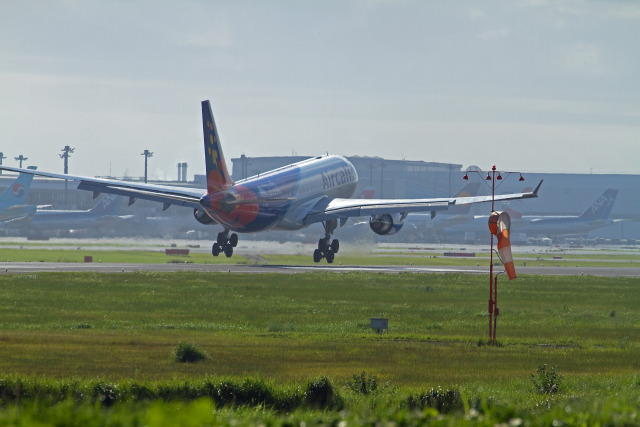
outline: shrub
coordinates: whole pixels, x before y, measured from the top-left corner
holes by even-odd
[[[120,395],[119,390],[117,385],[99,381],[90,385],[91,391],[91,396],[94,400],[99,402],[105,406],[110,406],[120,399]]]
[[[327,377],[322,376],[308,382],[303,394],[305,403],[313,408],[323,408],[340,409],[342,406],[342,400],[338,393],[337,393]]]
[[[459,392],[455,390],[442,390],[441,388],[435,389],[430,390],[418,395],[412,395],[407,398],[407,403],[410,408],[423,410],[425,407],[437,409],[439,413],[447,414],[453,411],[464,409],[462,398]]]
[[[183,363],[187,362],[189,363],[193,363],[198,361],[207,359],[208,355],[194,344],[185,342],[180,342],[174,351],[174,359],[178,362]]]
[[[92,329],[93,327],[91,324],[82,322],[84,323],[79,323],[74,326],[75,329]]]
[[[536,391],[541,394],[556,394],[563,379],[563,376],[558,374],[555,366],[548,370],[546,364],[538,365],[537,372],[537,376],[531,373],[530,377]]]
[[[376,376],[368,376],[364,371],[359,375],[352,375],[352,379],[347,382],[347,387],[355,393],[366,395],[376,391],[378,388],[377,380]]]

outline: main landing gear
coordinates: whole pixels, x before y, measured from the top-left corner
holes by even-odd
[[[321,259],[326,258],[328,264],[333,263],[336,254],[339,250],[339,242],[336,238],[331,241],[331,234],[337,226],[337,221],[331,220],[332,221],[322,222],[325,229],[325,237],[320,239],[318,242],[318,248],[314,250],[313,257],[313,262],[318,263]]]
[[[222,251],[227,258],[231,257],[233,253],[233,248],[237,246],[238,242],[238,237],[236,233],[229,235],[229,231],[230,230],[226,229],[222,232],[218,233],[217,238],[217,242],[213,244],[212,249],[212,256],[218,256]]]

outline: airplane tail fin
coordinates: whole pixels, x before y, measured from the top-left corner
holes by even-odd
[[[594,203],[579,217],[582,219],[587,220],[608,219],[610,215],[617,196],[618,190],[614,189],[608,189],[594,201]]]
[[[120,206],[122,200],[121,196],[110,194],[105,194],[89,211],[92,215],[99,216],[115,215]]]
[[[358,199],[373,199],[374,193],[375,193],[375,189],[371,188],[366,188],[361,191],[361,193],[357,196],[353,198]]]
[[[20,173],[16,180],[10,184],[8,188],[0,195],[0,206],[5,207],[24,204],[30,188],[34,175],[25,173]],[[29,166],[28,169],[37,169],[33,166]]]
[[[227,190],[234,185],[228,171],[220,143],[219,136],[215,123],[211,107],[209,100],[204,100],[202,104],[203,129],[207,183],[207,189],[208,193],[212,193]]]
[[[457,193],[456,193],[454,197],[472,197],[477,195],[480,187],[480,183],[468,183]],[[447,214],[454,214],[458,215],[469,214],[472,204],[468,204],[464,205],[455,205],[447,210]]]

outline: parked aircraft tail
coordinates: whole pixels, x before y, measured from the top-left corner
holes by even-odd
[[[603,194],[599,196],[597,200],[579,217],[585,220],[591,220],[604,219],[609,218],[610,215],[617,196],[618,190],[614,189],[607,189]]]
[[[99,217],[103,216],[114,215],[116,214],[120,206],[123,197],[112,194],[106,194],[96,203],[97,204],[88,211],[92,214]]]
[[[455,215],[462,216],[469,215],[471,208],[472,204],[468,203],[469,204],[457,204],[450,207],[446,212],[447,215],[451,217]],[[454,197],[471,197],[476,196],[479,190],[480,184],[478,183],[469,183],[456,193]],[[436,215],[436,211],[432,211],[431,216],[432,220]]]
[[[32,182],[34,175],[25,173],[20,173],[16,180],[12,183],[9,186],[0,196],[0,208],[6,208],[11,206],[24,204]],[[37,169],[33,166],[29,166],[28,169]]]
[[[353,198],[360,199],[373,199],[375,193],[375,189],[371,188],[365,188],[356,196]]]
[[[219,135],[214,120],[210,102],[206,99],[202,104],[203,129],[207,182],[207,189],[208,193],[218,192],[227,190],[233,186],[234,184],[229,174],[220,143]]]
[[[457,193],[456,193],[454,197],[472,197],[477,195],[479,190],[480,183],[468,183]],[[459,215],[464,214],[469,214],[472,204],[461,205],[457,205],[450,207],[446,213],[449,214],[455,214]]]

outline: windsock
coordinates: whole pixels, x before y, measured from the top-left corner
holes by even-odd
[[[506,212],[499,212],[493,211],[489,218],[489,228],[492,234],[496,235],[498,240],[498,252],[501,260],[505,267],[505,269],[510,280],[516,279],[516,275],[511,250],[509,236],[511,222],[509,214]]]

